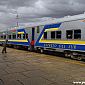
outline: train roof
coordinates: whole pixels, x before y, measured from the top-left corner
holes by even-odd
[[[43,22],[39,22],[31,23],[26,24],[25,27],[33,27],[45,25],[53,24],[65,22],[73,21],[85,19],[85,13],[83,14],[76,15],[72,16],[66,16],[62,18],[54,18],[50,20],[47,20]]]
[[[62,18],[53,18],[49,20],[42,21],[38,22],[30,23],[25,24],[25,26],[14,27],[10,29],[12,30],[16,29],[17,31],[17,29],[28,28],[34,27],[47,25],[52,24],[60,23],[72,21],[81,20],[85,19],[85,13],[83,14],[82,14],[71,16],[66,16]],[[8,31],[10,31],[9,29]],[[2,30],[1,32],[3,32]]]

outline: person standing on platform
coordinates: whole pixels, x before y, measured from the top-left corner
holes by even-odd
[[[2,54],[3,53],[7,53],[6,49],[8,40],[6,40],[3,44]]]

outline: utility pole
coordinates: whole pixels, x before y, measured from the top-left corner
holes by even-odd
[[[8,28],[6,34],[6,38],[8,41]]]
[[[19,21],[18,23],[19,17],[18,12],[16,10],[17,15],[16,16],[17,23],[16,26],[19,27]]]

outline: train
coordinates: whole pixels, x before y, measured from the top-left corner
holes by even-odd
[[[14,29],[9,30],[5,31],[1,31],[0,34],[0,45],[1,45],[6,41],[4,40],[8,39],[8,41],[7,45],[11,47],[18,48],[26,48],[31,51],[38,51],[42,53],[45,51],[52,51],[58,53],[56,52],[60,52],[64,53],[65,57],[69,57],[73,59],[80,60],[85,59],[85,14],[80,14],[78,15],[70,16],[66,16],[62,18],[57,18],[50,20],[49,20],[42,22],[35,23],[29,24],[25,26],[22,28],[17,27],[17,29],[14,28]]]

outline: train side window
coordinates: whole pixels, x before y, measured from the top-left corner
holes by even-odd
[[[56,39],[61,39],[61,31],[56,31]]]
[[[28,39],[28,34],[26,34],[26,39]]]
[[[3,39],[3,36],[1,36],[1,39]]]
[[[66,33],[66,38],[68,39],[72,39],[73,37],[73,30],[67,30]]]
[[[18,34],[17,37],[19,39],[21,39],[21,34]]]
[[[26,35],[24,33],[23,35],[23,39],[26,39]]]
[[[74,30],[74,39],[81,39],[81,30]]]
[[[37,33],[41,32],[40,31],[40,29],[38,25],[37,27]]]
[[[6,39],[6,35],[4,35],[4,39]]]
[[[55,39],[55,31],[52,31],[51,34],[51,39]]]
[[[9,39],[11,39],[11,35],[9,35]]]
[[[16,39],[16,34],[13,34],[13,39]]]
[[[44,39],[47,39],[47,32],[44,32]]]

